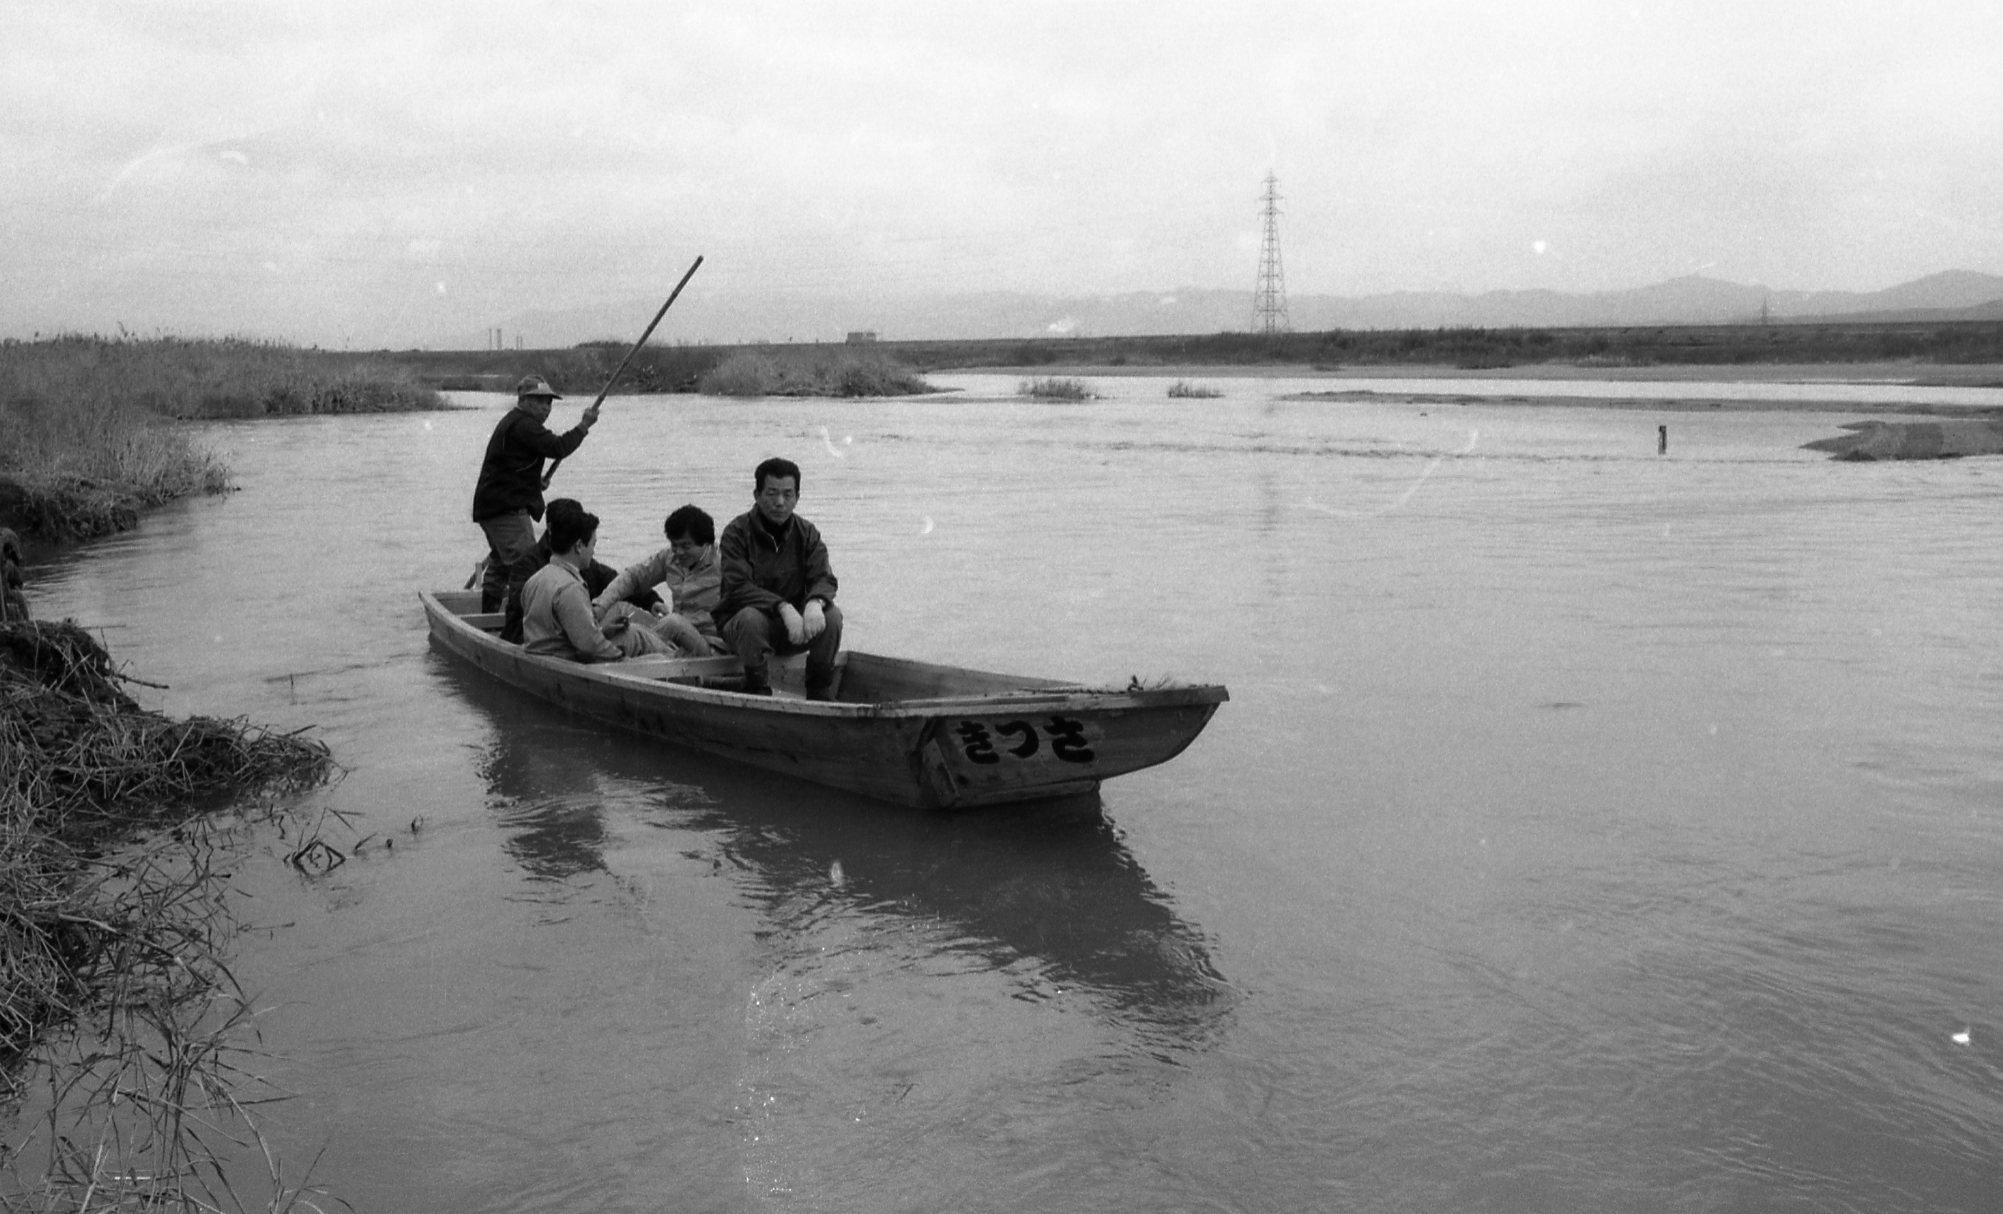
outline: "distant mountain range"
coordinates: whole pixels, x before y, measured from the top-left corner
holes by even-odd
[[[1790,291],[1690,275],[1631,290],[1584,293],[1531,290],[1481,293],[1405,292],[1359,296],[1303,295],[1288,298],[1288,317],[1293,330],[1467,327],[1557,327],[1771,323],[2003,320],[2003,275],[1949,270],[1875,292]],[[1068,296],[997,292],[915,297],[715,295],[689,290],[664,330],[668,340],[702,344],[842,341],[850,332],[869,331],[886,340],[1198,334],[1252,329],[1253,292],[1193,288],[1166,292]],[[626,300],[590,308],[523,313],[501,323],[505,344],[549,349],[594,340],[618,341],[657,305],[649,300]],[[485,349],[486,335],[448,335],[433,348]]]

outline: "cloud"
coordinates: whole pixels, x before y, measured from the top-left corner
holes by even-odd
[[[299,340],[406,341],[419,323],[476,331],[520,309],[652,293],[702,251],[708,281],[743,292],[1142,291],[1248,286],[1257,263],[1259,179],[1277,170],[1290,290],[1630,286],[1692,263],[1797,287],[1872,287],[1953,265],[2003,271],[1993,211],[2003,9],[1923,0],[1896,8],[1856,2],[1594,6],[1539,0],[1504,7],[1417,0],[1227,6],[1186,0],[970,7],[884,0],[846,5],[497,1],[256,5],[165,0],[145,5],[17,5],[0,102],[11,299],[0,303],[0,332],[101,324],[112,309],[176,329],[271,324]],[[264,266],[322,284],[307,298]]]

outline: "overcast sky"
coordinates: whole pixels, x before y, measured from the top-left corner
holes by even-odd
[[[0,336],[70,331],[248,335],[338,346],[410,345],[448,330],[476,333],[521,310],[663,295],[700,252],[704,290],[739,293],[1114,292],[1256,285],[1263,177],[1278,174],[1285,286],[1291,294],[1515,288],[1618,289],[1693,273],[1782,289],[1874,290],[1948,268],[2003,273],[2003,4],[1995,0],[1581,0],[1330,0],[1324,3],[882,0],[876,3],[673,0],[148,0],[0,0],[0,155],[6,159]]]

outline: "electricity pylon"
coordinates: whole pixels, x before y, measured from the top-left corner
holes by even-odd
[[[1254,303],[1254,330],[1269,335],[1290,331],[1278,233],[1279,198],[1275,174],[1269,173],[1265,181],[1263,204],[1264,235]]]

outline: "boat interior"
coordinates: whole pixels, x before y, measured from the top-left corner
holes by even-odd
[[[833,701],[866,704],[1075,691],[1083,689],[1059,681],[1002,674],[846,650],[837,656]],[[603,672],[621,677],[733,691],[743,685],[743,667],[736,657],[727,655],[703,658],[640,657],[602,665]],[[503,625],[503,613],[482,613],[477,590],[434,592],[441,605],[465,623],[495,636]],[[773,655],[768,671],[776,697],[805,699],[805,654]]]

